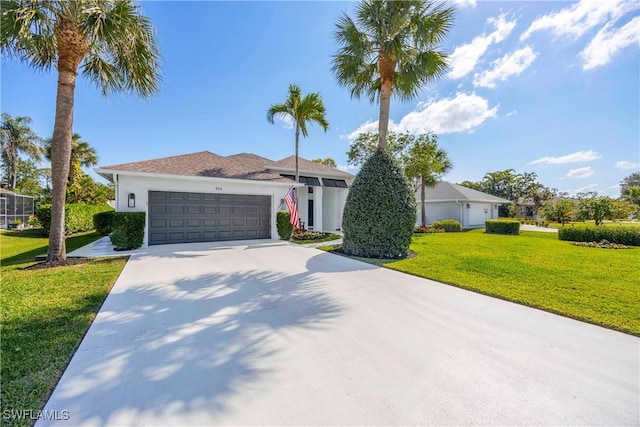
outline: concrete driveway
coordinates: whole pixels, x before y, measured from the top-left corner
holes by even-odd
[[[39,421],[38,425],[399,425],[639,425],[640,340],[635,337],[308,248],[272,241],[158,246],[132,256],[46,406],[44,412],[69,420]]]

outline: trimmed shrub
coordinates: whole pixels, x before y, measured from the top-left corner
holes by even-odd
[[[397,163],[387,152],[378,151],[367,160],[362,167],[348,193],[343,215],[343,228],[344,234],[342,251],[347,255],[375,258],[406,258],[416,220],[416,200],[413,190]]]
[[[277,214],[277,230],[279,237],[283,240],[289,240],[293,232],[293,224],[290,223],[290,216],[289,212],[285,211],[278,211]]]
[[[448,232],[462,232],[462,227],[461,223],[453,219],[446,219],[444,220],[440,220],[432,222],[431,227],[436,228],[441,228]]]
[[[119,250],[135,249],[143,245],[144,237],[144,233],[146,217],[146,212],[113,212],[111,221],[112,231],[110,237],[112,244]]]
[[[93,218],[96,213],[114,210],[109,205],[104,205],[66,204],[65,207],[65,234],[69,235],[80,232],[94,230],[94,225]],[[51,225],[51,204],[46,204],[41,206],[35,211],[36,216],[42,225],[42,227],[48,235]]]
[[[561,227],[558,231],[558,240],[578,242],[599,242],[603,240],[618,244],[633,246],[640,246],[640,227],[618,226],[575,226],[574,225]]]
[[[106,211],[104,212],[100,212],[93,215],[93,221],[94,227],[98,233],[102,236],[108,236],[112,231],[112,223],[114,211]]]
[[[486,233],[498,234],[515,235],[519,235],[520,221],[516,220],[502,219],[492,219],[485,221],[485,229]]]
[[[428,233],[426,234],[437,233],[444,233],[446,229],[442,228],[436,228],[428,226],[415,226],[413,232],[417,234],[423,234]]]
[[[295,230],[290,238],[293,240],[314,240],[321,239],[328,236],[328,233],[321,232],[315,231],[299,230]]]

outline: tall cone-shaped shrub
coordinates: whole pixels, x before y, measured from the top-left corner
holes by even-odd
[[[374,258],[404,258],[407,254],[416,220],[416,198],[410,185],[398,164],[387,152],[378,151],[365,162],[349,191],[343,214],[343,251],[349,255]]]

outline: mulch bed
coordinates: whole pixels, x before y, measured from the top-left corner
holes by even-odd
[[[86,263],[90,261],[90,258],[68,258],[64,261],[60,261],[42,262],[31,265],[27,267],[23,268],[23,270],[35,270],[51,268],[65,266],[76,265]]]
[[[410,250],[407,252],[407,256],[403,258],[370,258],[354,256],[350,254],[348,254],[343,251],[341,246],[339,246],[329,251],[329,252],[348,257],[353,258],[368,259],[372,259],[386,261],[392,261],[396,260],[412,258],[416,256],[415,252]]]

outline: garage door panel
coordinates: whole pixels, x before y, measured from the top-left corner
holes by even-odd
[[[180,218],[175,218],[177,219],[170,219],[169,222],[169,227],[172,228],[180,228],[184,227],[184,220]]]
[[[169,243],[194,242],[262,238],[271,238],[271,196],[194,193],[163,192],[149,191],[149,245]]]

